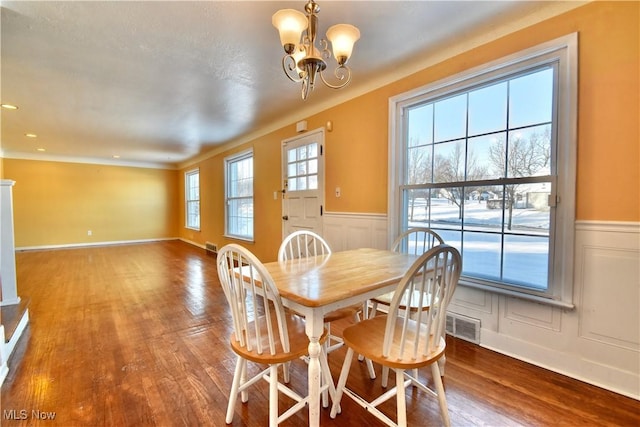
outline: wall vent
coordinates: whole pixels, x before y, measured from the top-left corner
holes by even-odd
[[[458,338],[478,344],[480,343],[480,320],[453,313],[447,313],[446,322],[446,331],[448,334]]]
[[[216,244],[209,242],[205,242],[205,248],[207,252],[208,253],[213,254],[217,254],[218,249]]]

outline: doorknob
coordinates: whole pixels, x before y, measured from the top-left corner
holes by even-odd
[[[282,219],[286,221],[289,219],[288,216],[289,215],[285,215],[281,217],[283,218]]]

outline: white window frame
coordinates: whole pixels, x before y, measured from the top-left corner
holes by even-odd
[[[234,231],[236,230],[230,230],[230,215],[233,213],[230,208],[232,199],[251,199],[252,208],[255,208],[254,191],[254,186],[253,184],[255,179],[254,168],[252,171],[252,177],[251,196],[249,197],[245,196],[232,198],[230,195],[231,185],[229,173],[230,173],[230,166],[235,163],[249,159],[253,159],[253,149],[250,149],[225,158],[224,182],[225,184],[225,237],[254,242],[255,218],[255,212],[253,210],[250,218],[251,222],[251,226],[250,233],[246,234],[241,234]]]
[[[459,283],[463,285],[570,309],[573,308],[573,280],[575,224],[575,198],[577,131],[578,35],[573,33],[474,68],[464,72],[390,98],[389,103],[389,129],[388,210],[389,214],[388,229],[388,238],[391,242],[402,230],[402,195],[399,189],[403,183],[405,150],[404,141],[405,124],[402,115],[404,109],[419,102],[478,85],[484,81],[489,81],[546,63],[558,62],[557,125],[557,146],[555,151],[557,170],[556,202],[554,224],[550,230],[550,277],[548,290],[543,293],[512,287],[499,287],[478,283],[463,276]]]
[[[195,169],[185,172],[185,228],[195,230],[200,230],[200,221],[201,217],[200,202],[200,184],[199,169]],[[190,177],[193,177],[194,175],[198,175],[198,192],[197,199],[190,199],[191,192],[189,186],[190,181]],[[189,224],[190,212],[190,206],[196,202],[198,206],[198,222],[197,226],[191,225]]]

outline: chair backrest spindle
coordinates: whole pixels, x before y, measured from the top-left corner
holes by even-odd
[[[409,229],[397,237],[391,246],[391,251],[407,253],[415,255],[421,255],[430,249],[438,245],[445,243],[443,239],[434,231],[426,227],[417,227]]]
[[[235,338],[241,346],[262,355],[266,350],[272,355],[276,353],[278,343],[285,352],[289,352],[289,340],[284,308],[278,291],[270,275],[259,260],[249,251],[241,246],[234,244],[225,245],[218,253],[217,260],[218,275],[226,298],[229,304],[233,321]],[[266,334],[268,348],[264,347]]]
[[[331,249],[325,240],[317,234],[308,230],[299,230],[287,236],[283,241],[278,252],[278,260],[281,261],[293,259],[305,258],[320,255],[327,255],[331,254]]]
[[[399,357],[406,358],[416,358],[422,355],[428,355],[438,348],[446,323],[446,309],[451,299],[461,273],[461,258],[459,252],[454,248],[444,243],[431,249],[415,261],[398,285],[391,303],[387,319],[383,349],[383,356],[388,357],[393,344],[400,346]],[[409,299],[414,298],[418,299],[419,306],[429,306],[429,310],[421,310],[412,319],[412,312],[401,309],[403,296],[407,293]],[[394,337],[396,333],[400,333],[400,337]]]

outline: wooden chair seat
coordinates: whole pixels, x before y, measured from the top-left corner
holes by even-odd
[[[416,292],[414,292],[409,305],[408,302],[408,294],[403,296],[399,306],[401,310],[406,310],[408,309],[413,312],[420,310],[429,310],[430,302],[428,298],[424,298],[421,306],[417,305],[420,300],[420,295]],[[390,306],[394,295],[393,291],[389,293],[385,294],[371,299],[371,303],[379,305]],[[374,308],[377,309],[377,306]]]
[[[309,339],[305,333],[305,321],[294,313],[286,312],[286,320],[289,338],[289,344],[290,348],[289,352],[284,351],[280,342],[275,342],[275,354],[264,352],[261,354],[256,351],[257,348],[269,348],[269,338],[264,316],[260,317],[258,323],[261,328],[261,333],[257,335],[261,342],[261,346],[258,345],[256,335],[252,334],[248,337],[245,333],[245,340],[250,344],[245,346],[241,345],[234,332],[231,336],[230,341],[231,347],[234,352],[240,356],[255,363],[266,364],[282,364],[297,359],[306,355],[308,351]],[[319,341],[321,345],[327,340],[328,334],[326,328],[323,334]],[[255,329],[255,321],[248,323],[247,328],[252,331]],[[277,324],[276,313],[271,314],[273,324]],[[247,349],[252,347],[252,351]]]
[[[383,315],[369,319],[348,327],[343,332],[343,339],[346,345],[357,353],[377,363],[383,364],[391,368],[414,369],[426,366],[438,360],[445,352],[445,342],[442,336],[437,337],[438,342],[431,346],[431,351],[427,354],[421,354],[415,358],[408,355],[409,349],[402,350],[400,343],[403,326],[402,319],[395,319],[395,325],[394,340],[390,348],[389,357],[383,357],[382,351],[385,335],[387,316]],[[409,319],[405,338],[411,341],[415,340],[416,330],[426,334],[426,326]]]

